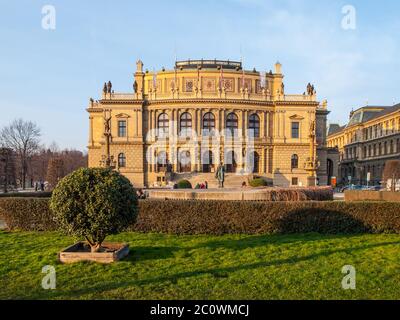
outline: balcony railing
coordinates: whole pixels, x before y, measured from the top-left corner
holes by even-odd
[[[218,92],[203,92],[199,90],[192,92],[182,92],[172,91],[168,93],[150,92],[144,96],[145,98],[150,101],[176,100],[199,99],[213,99],[238,100],[261,101],[273,101],[296,102],[316,102],[316,95],[279,95],[281,94],[274,95],[269,95],[265,93],[249,93],[245,92],[239,93],[222,91]],[[120,93],[104,94],[103,92],[102,99],[105,100],[141,100],[140,95],[135,93]]]

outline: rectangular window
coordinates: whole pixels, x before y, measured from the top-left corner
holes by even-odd
[[[299,122],[292,122],[292,138],[294,139],[298,139],[299,137]]]
[[[297,186],[298,184],[298,178],[296,177],[292,177],[292,186]]]
[[[126,137],[126,122],[125,120],[122,120],[118,121],[118,137]]]

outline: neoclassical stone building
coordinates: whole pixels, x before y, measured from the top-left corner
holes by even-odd
[[[338,147],[340,155],[340,165],[339,163],[340,180],[344,183],[367,184],[367,180],[368,172],[370,178],[369,185],[380,183],[383,171],[387,160],[400,159],[400,104],[392,106],[368,106],[362,107],[350,113],[349,122],[346,126],[340,126],[336,124],[330,126],[328,138],[328,147]]]
[[[227,172],[227,186],[239,186],[245,175],[261,176],[275,186],[288,186],[307,185],[310,175],[317,175],[319,184],[326,185],[334,171],[329,167],[328,150],[326,143],[326,132],[327,102],[319,103],[313,86],[309,84],[303,94],[286,94],[280,63],[276,63],[274,71],[265,73],[254,70],[243,70],[241,62],[213,60],[193,60],[176,62],[173,69],[153,72],[144,69],[143,64],[139,59],[134,76],[132,93],[114,93],[111,82],[105,84],[100,101],[91,99],[87,109],[90,123],[89,144],[89,166],[94,167],[106,164],[108,155],[112,158],[111,165],[129,178],[135,186],[146,187],[161,186],[184,177],[194,182],[207,180],[211,186],[215,182],[214,171],[219,164],[223,163]],[[318,163],[318,171],[314,165]]]

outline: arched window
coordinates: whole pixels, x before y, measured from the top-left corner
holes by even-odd
[[[180,134],[184,136],[188,136],[191,130],[192,126],[192,118],[190,114],[191,113],[186,112],[182,114],[180,118]]]
[[[212,151],[208,150],[210,151],[205,151],[202,155],[202,171],[205,173],[211,172],[211,169],[214,168],[214,162],[213,155]]]
[[[297,154],[293,154],[291,158],[291,169],[297,169],[298,167],[298,156]]]
[[[180,172],[191,172],[191,156],[189,151],[181,151],[178,156],[179,157],[178,159],[180,168]]]
[[[164,172],[167,170],[167,166],[168,162],[167,155],[165,151],[160,151],[157,156],[157,172]]]
[[[235,113],[229,113],[226,120],[226,129],[228,129],[231,133],[231,135],[233,135],[237,134],[238,124],[238,118]]]
[[[209,112],[207,112],[203,117],[203,135],[207,135],[209,134],[211,130],[215,129],[215,117],[213,113]]]
[[[225,164],[226,172],[231,173],[235,173],[237,168],[237,164],[236,160],[237,156],[235,152],[231,150],[225,153]]]
[[[165,113],[163,113],[159,115],[158,120],[158,135],[161,136],[168,136],[169,132],[169,119],[167,114]]]
[[[259,154],[255,151],[250,153],[250,157],[249,162],[252,173],[259,173]]]
[[[120,153],[118,156],[118,167],[126,167],[126,158],[124,153]]]
[[[259,137],[260,135],[260,120],[257,114],[251,114],[249,118],[249,135],[255,137]]]

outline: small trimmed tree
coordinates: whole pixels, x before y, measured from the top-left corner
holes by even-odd
[[[117,172],[110,169],[98,168],[81,168],[68,175],[60,180],[53,192],[50,203],[50,208],[53,212],[60,229],[69,235],[85,238],[91,247],[91,252],[98,252],[106,236],[112,234],[117,234],[136,221],[137,213],[137,199],[135,191],[129,180]]]
[[[266,182],[264,179],[260,178],[256,178],[251,180],[250,179],[249,183],[251,187],[257,187],[268,186],[267,180]]]
[[[192,189],[192,185],[191,185],[190,181],[183,179],[179,181],[178,180],[177,187],[179,189]]]

